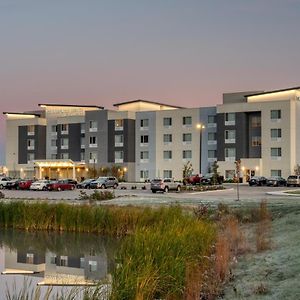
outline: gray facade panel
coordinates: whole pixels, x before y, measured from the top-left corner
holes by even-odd
[[[233,146],[237,147],[236,148],[236,159],[247,158],[249,157],[248,148],[249,139],[248,132],[248,117],[247,113],[241,112],[240,113],[236,113],[236,123],[235,127],[236,133],[236,142]]]
[[[108,122],[108,114],[107,110],[100,110],[96,111],[87,111],[85,115],[85,160],[88,165],[89,163],[89,156],[90,152],[96,151],[98,157],[97,162],[98,166],[102,165],[106,165],[108,161],[108,139],[109,135]],[[97,136],[97,148],[89,148],[89,141],[91,136]],[[97,121],[97,132],[89,132],[89,125],[90,121]]]
[[[261,156],[261,146],[256,146],[252,145],[252,141],[253,137],[260,137],[261,139],[261,126],[253,126],[252,118],[261,118],[261,112],[252,112],[254,113],[249,113],[249,134],[248,132],[249,140],[249,158],[260,158]]]
[[[27,126],[19,126],[18,129],[19,132],[18,133],[19,140],[18,141],[18,164],[27,164],[27,152],[28,154],[27,145]],[[30,151],[33,152],[35,151]]]
[[[46,157],[46,126],[39,125],[35,125],[35,128],[34,135],[30,136],[28,136],[28,126],[19,126],[18,131],[19,129],[18,136],[18,154],[19,152],[18,159],[18,163],[21,164],[27,164],[28,162],[28,153],[34,153],[34,159],[45,159]],[[28,150],[27,145],[28,138],[34,140],[34,150]]]
[[[217,114],[217,126],[218,130],[217,139],[217,160],[220,161],[224,161],[225,159],[225,119],[225,115],[224,113],[221,113]]]
[[[135,162],[135,120],[129,119],[125,119],[124,122],[124,162]]]
[[[204,174],[208,173],[210,168],[212,164],[213,163],[209,161],[208,156],[208,151],[211,150],[217,151],[217,144],[209,144],[208,141],[208,134],[211,133],[216,133],[217,131],[217,126],[215,127],[208,123],[208,117],[211,116],[216,116],[216,107],[206,107],[204,108],[200,108],[200,123],[204,125],[205,127],[202,132],[202,144],[200,149],[201,153],[201,168],[200,173]]]

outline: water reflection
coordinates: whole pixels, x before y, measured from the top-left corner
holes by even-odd
[[[120,242],[115,239],[89,234],[33,232],[32,233],[8,230],[6,231],[0,231],[0,247],[4,252],[4,265],[0,266],[3,275],[12,275],[21,274],[27,276],[33,276],[38,279],[38,285],[94,285],[100,281],[106,281],[110,279],[110,274],[114,266],[114,254]]]

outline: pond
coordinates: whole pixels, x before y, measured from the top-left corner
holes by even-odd
[[[24,286],[28,286],[26,289],[31,292],[39,286],[43,295],[50,287],[52,290],[52,294],[72,291],[76,290],[83,290],[79,287],[93,286],[100,281],[107,284],[111,279],[111,273],[114,268],[114,261],[115,253],[120,243],[117,239],[91,234],[43,232],[28,232],[12,230],[0,230],[0,300],[7,299],[6,293],[9,291],[10,295],[17,295]]]

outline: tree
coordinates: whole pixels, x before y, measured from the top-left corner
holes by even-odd
[[[294,167],[294,171],[295,175],[300,175],[300,165],[298,164]]]
[[[212,165],[212,173],[213,173],[212,177],[212,181],[213,185],[215,185],[219,183],[219,175],[218,170],[219,166],[217,162],[218,161],[214,161]]]
[[[118,180],[122,179],[120,178],[121,172],[121,167],[117,165],[112,165],[110,169],[110,173],[112,177],[113,176],[117,178]]]
[[[239,159],[235,161],[236,175],[237,182],[236,180],[237,186],[237,201],[241,200],[239,198],[239,183],[240,179],[241,165],[241,160]]]
[[[193,170],[192,164],[189,160],[185,165],[184,163],[183,170],[183,182],[185,182],[187,178],[191,176],[193,172],[194,168]]]
[[[109,174],[110,170],[110,168],[108,167],[100,167],[98,174],[99,172],[99,176],[104,176],[105,177]]]

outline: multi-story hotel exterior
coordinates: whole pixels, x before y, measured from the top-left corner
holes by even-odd
[[[8,112],[3,113],[7,116],[6,143],[6,166],[8,174],[15,177],[58,178],[74,177],[78,179],[85,177],[88,168],[110,167],[116,164],[125,174],[125,179],[129,181],[143,181],[157,177],[173,177],[181,180],[184,163],[191,162],[195,173],[207,174],[213,162],[217,160],[220,174],[227,178],[235,176],[235,161],[241,158],[242,174],[244,180],[255,175],[273,176],[278,175],[285,177],[293,173],[295,167],[300,161],[300,128],[299,124],[300,110],[300,88],[290,88],[285,90],[230,93],[223,95],[223,103],[214,107],[184,108],[150,101],[138,100],[123,102],[115,104],[116,110],[107,110],[100,106],[49,104],[40,104],[40,111],[22,113]]]

